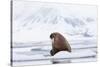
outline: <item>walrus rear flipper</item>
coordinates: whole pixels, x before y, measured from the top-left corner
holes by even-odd
[[[71,52],[71,49],[67,49],[68,52]]]
[[[71,48],[69,44],[67,47],[67,51],[70,52],[71,52]]]

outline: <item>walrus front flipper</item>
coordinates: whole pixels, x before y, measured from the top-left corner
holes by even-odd
[[[56,49],[52,49],[50,52],[51,56],[53,56],[58,52],[60,52]]]
[[[55,55],[54,54],[52,50],[50,52],[51,56]]]

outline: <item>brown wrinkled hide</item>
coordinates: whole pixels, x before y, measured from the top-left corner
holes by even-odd
[[[71,52],[71,48],[68,42],[64,37],[64,36],[57,32],[53,32],[55,33],[51,33],[50,37],[52,41],[52,51],[51,49],[50,53],[53,57],[57,52],[62,51],[66,51]]]

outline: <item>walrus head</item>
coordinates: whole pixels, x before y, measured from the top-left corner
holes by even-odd
[[[55,33],[51,33],[50,38],[52,41],[52,51],[51,49],[50,53],[53,57],[57,52],[62,51],[66,51],[71,52],[71,48],[68,42],[64,37],[64,36],[57,32],[53,32]]]
[[[61,35],[61,34],[57,32],[53,32],[52,34],[51,32],[50,38],[52,39],[56,37],[57,35]]]
[[[56,33],[51,33],[50,38],[53,39],[56,35]]]

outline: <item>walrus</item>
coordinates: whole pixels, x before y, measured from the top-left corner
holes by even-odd
[[[50,50],[51,57],[52,56],[53,56],[60,51],[66,51],[71,52],[71,48],[70,45],[63,35],[57,32],[53,32],[55,33],[51,33],[50,38],[52,41],[52,50]]]

